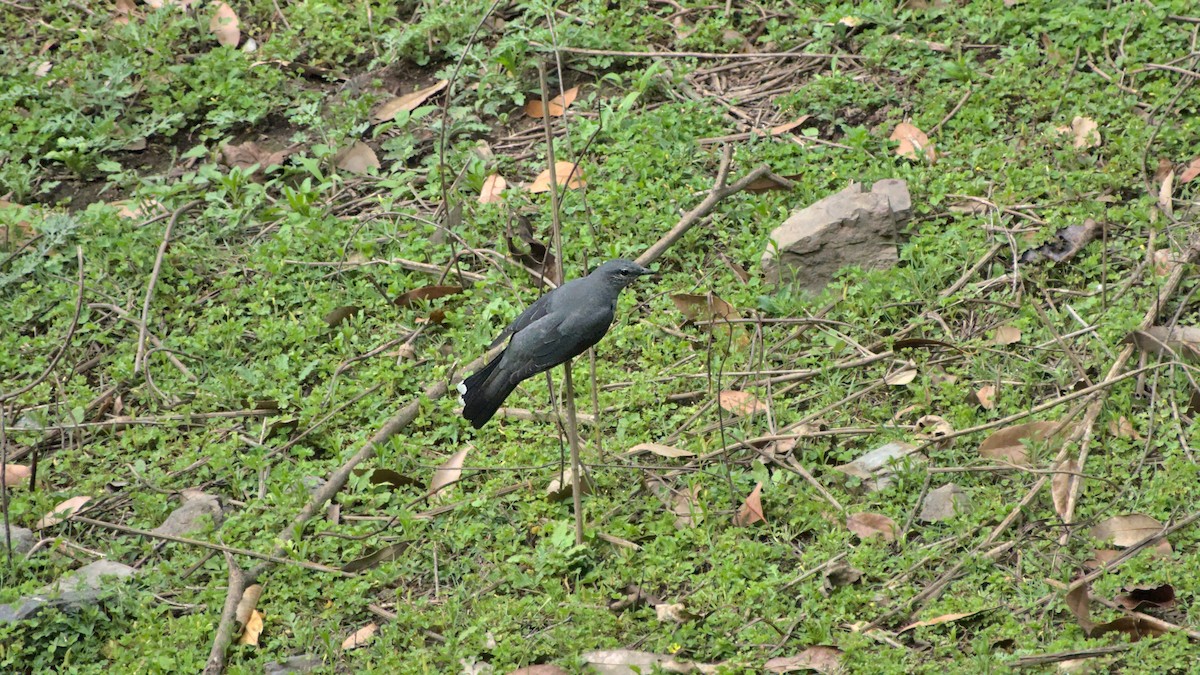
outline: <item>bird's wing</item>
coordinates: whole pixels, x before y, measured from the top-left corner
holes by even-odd
[[[515,380],[520,381],[558,365],[582,353],[595,344],[605,335],[611,322],[612,314],[572,312],[568,314],[555,314],[543,317],[522,329],[521,336],[510,345],[505,360]]]
[[[543,295],[528,307],[493,340],[489,346],[489,350],[502,343],[513,334],[524,329],[545,316],[549,309],[550,303],[549,299],[550,293]]]

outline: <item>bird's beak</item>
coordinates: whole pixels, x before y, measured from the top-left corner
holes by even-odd
[[[642,267],[638,273],[643,276],[647,276],[658,277],[658,273],[652,270]]]

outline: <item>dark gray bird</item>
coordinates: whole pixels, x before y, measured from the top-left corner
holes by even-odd
[[[488,421],[520,382],[577,356],[598,342],[607,332],[614,318],[616,303],[621,290],[637,278],[653,272],[629,260],[615,259],[602,264],[588,276],[570,281],[544,295],[522,312],[492,343],[489,349],[512,337],[506,349],[489,363],[458,385],[464,416],[478,430]]]

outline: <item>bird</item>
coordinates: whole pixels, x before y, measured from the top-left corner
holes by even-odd
[[[568,282],[544,295],[524,310],[491,344],[489,350],[508,340],[507,348],[486,365],[457,385],[463,416],[478,430],[485,425],[520,382],[570,360],[599,342],[607,332],[614,318],[617,300],[621,291],[636,279],[654,272],[631,260],[615,259],[601,264],[589,275]]]

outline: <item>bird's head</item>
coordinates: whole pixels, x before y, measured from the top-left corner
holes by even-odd
[[[624,288],[639,277],[654,274],[654,272],[634,262],[623,259],[614,259],[601,264],[592,274],[597,275],[613,286],[618,289]]]

